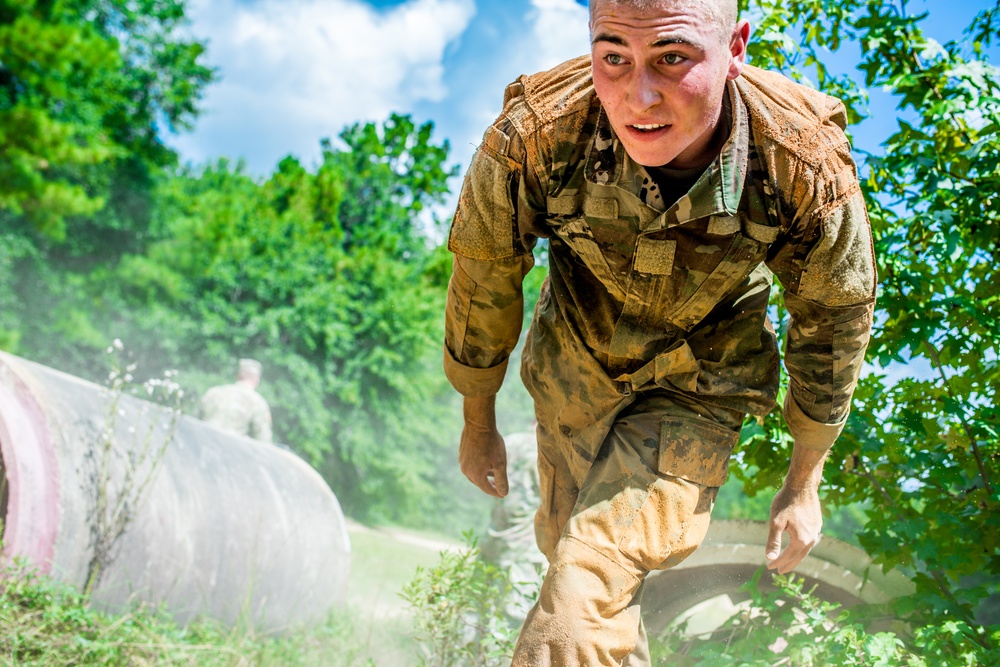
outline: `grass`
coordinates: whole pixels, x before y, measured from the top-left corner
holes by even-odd
[[[347,606],[357,614],[355,619],[359,635],[355,637],[363,656],[379,667],[404,667],[415,664],[416,646],[412,636],[413,625],[404,602],[399,596],[403,586],[413,579],[418,565],[428,569],[438,563],[441,545],[415,544],[402,535],[383,530],[369,529],[354,524],[349,527],[352,549],[352,569],[347,594]]]
[[[38,575],[22,564],[15,564],[5,572],[0,604],[0,664],[45,667],[80,665],[181,665],[230,666],[254,664],[277,646],[273,642],[257,639],[247,634],[236,636],[213,624],[197,623],[183,629],[162,614],[147,610],[112,616],[89,609],[83,596],[70,587]]]
[[[325,624],[279,637],[262,636],[244,628],[230,629],[205,619],[180,628],[163,610],[139,609],[112,616],[89,608],[84,597],[69,586],[40,576],[19,562],[0,572],[0,667],[156,666],[239,667],[408,667],[415,664],[417,649],[412,636],[412,621],[398,592],[412,579],[418,565],[429,567],[437,563],[439,551],[434,543],[417,543],[389,532],[351,526],[352,570],[345,606],[333,613]]]

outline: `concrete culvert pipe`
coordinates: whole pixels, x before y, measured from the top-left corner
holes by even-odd
[[[2,561],[22,556],[42,572],[83,589],[101,536],[97,510],[123,500],[132,517],[110,552],[91,597],[96,606],[115,612],[138,603],[163,604],[181,624],[200,614],[230,624],[245,622],[266,633],[323,621],[344,597],[350,566],[350,548],[344,518],[336,497],[318,474],[296,455],[268,444],[224,432],[192,418],[180,417],[171,429],[163,410],[144,401],[123,396],[113,417],[106,418],[109,390],[8,354],[0,354],[0,517],[4,523]],[[110,422],[108,458],[100,455],[105,422]],[[165,443],[160,458],[143,457],[143,451],[160,451],[156,443]],[[99,500],[101,488],[110,489],[110,499]]]
[[[765,563],[765,547],[768,535],[767,522],[743,521],[712,521],[706,540],[691,556],[674,568],[653,573],[647,578],[642,599],[643,618],[651,635],[659,635],[670,623],[689,617],[692,635],[710,631],[727,617],[727,612],[735,612],[735,605],[749,597],[741,589]],[[862,603],[882,603],[913,592],[913,584],[901,573],[895,570],[885,574],[863,550],[825,535],[818,544],[795,570],[795,574],[805,579],[807,591],[815,586],[814,595],[823,600],[838,603],[847,608]],[[760,579],[762,588],[773,589],[770,573]]]

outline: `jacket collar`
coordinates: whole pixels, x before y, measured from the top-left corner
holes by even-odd
[[[629,157],[612,127],[602,106],[589,150],[585,176],[590,183],[612,186],[631,195],[647,209],[643,218],[650,220],[650,225],[643,225],[646,231],[675,225],[710,216],[731,216],[736,214],[741,199],[747,168],[749,148],[749,124],[747,111],[734,83],[729,80],[724,105],[724,119],[730,122],[729,136],[718,155],[687,194],[682,197],[669,209],[665,209],[662,200],[651,195],[646,187],[652,180],[647,170]]]

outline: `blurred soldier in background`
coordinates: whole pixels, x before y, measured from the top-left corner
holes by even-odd
[[[510,599],[504,610],[511,623],[520,626],[536,599],[543,574],[548,566],[547,560],[538,548],[535,537],[534,518],[540,499],[540,486],[537,463],[537,446],[535,432],[523,432],[505,436],[509,493],[497,502],[492,513],[489,529],[480,544],[482,558],[507,572],[512,588]]]
[[[258,361],[251,359],[240,359],[235,383],[212,387],[202,396],[200,409],[203,420],[225,430],[241,434],[266,442],[272,442],[271,414],[267,402],[256,390],[261,380],[262,366]]]

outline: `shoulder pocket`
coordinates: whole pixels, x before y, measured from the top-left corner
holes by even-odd
[[[508,138],[498,129],[492,127],[487,130],[483,143],[474,155],[463,184],[449,237],[448,247],[452,252],[476,259],[488,261],[513,258],[515,254],[515,203],[517,174],[509,159],[498,149],[506,149]]]
[[[714,422],[704,419],[667,416],[661,419],[658,469],[660,473],[677,477],[708,487],[718,487],[724,483],[728,475],[728,463],[731,452],[739,440],[739,433]]]

